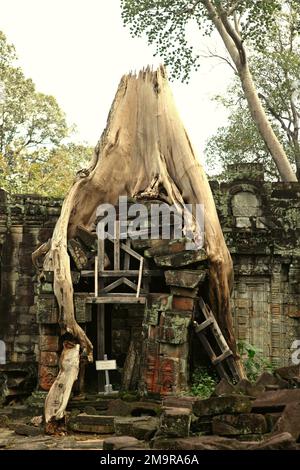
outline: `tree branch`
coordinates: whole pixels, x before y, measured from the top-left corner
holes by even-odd
[[[235,11],[236,13],[236,8],[238,7],[241,2],[241,0],[236,0],[232,5],[228,11],[227,9],[227,15],[228,17],[232,15]]]
[[[233,41],[238,51],[240,59],[241,65],[245,65],[246,63],[246,55],[244,47],[241,38],[239,34],[232,26],[228,18],[228,15],[226,11],[221,7],[219,7],[219,10],[220,18],[223,24],[225,29]]]
[[[238,75],[237,69],[235,67],[229,59],[229,58],[222,56],[212,51],[208,48],[208,55],[200,55],[200,57],[207,58],[217,58],[228,64],[233,71],[234,71],[235,75]]]
[[[282,117],[271,105],[268,100],[262,93],[258,93],[259,98],[263,100],[268,110],[275,119],[280,123],[282,128],[286,133],[288,137],[291,136],[292,138],[292,132],[289,128],[285,123]]]
[[[229,54],[236,66],[238,66],[240,61],[239,52],[235,43],[233,39],[226,29],[224,24],[218,12],[215,7],[210,0],[201,0],[202,4],[206,9],[209,17],[212,22],[215,26],[220,35]]]

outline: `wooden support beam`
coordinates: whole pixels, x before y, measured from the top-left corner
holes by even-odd
[[[146,302],[146,297],[141,295],[137,299],[136,294],[115,294],[111,293],[110,295],[106,294],[100,297],[87,297],[86,299],[86,303],[97,304],[113,303],[114,304],[130,304],[134,303],[139,304],[145,304]]]
[[[115,221],[114,226],[114,268],[115,270],[119,270],[120,268],[120,221]]]
[[[124,268],[125,270],[129,270],[130,268],[130,256],[128,252],[125,252],[124,261]],[[125,243],[126,243],[126,244],[130,249],[130,239],[127,239]]]
[[[139,272],[138,281],[137,292],[136,297],[139,298],[141,286],[143,270],[143,257],[140,261],[140,265]]]
[[[139,270],[129,270],[125,269],[123,270],[107,270],[103,271],[99,270],[99,276],[104,278],[115,277],[137,277],[139,274]],[[161,270],[152,270],[146,269],[144,270],[143,271],[143,277],[147,276],[150,277],[163,277],[164,272]],[[95,275],[95,271],[87,270],[83,271],[81,271],[81,276],[84,277],[92,277]]]
[[[104,304],[101,304],[97,305],[97,360],[102,360],[104,359],[105,349],[105,308]],[[98,372],[98,392],[102,392],[104,391],[105,379],[104,374]]]
[[[229,349],[227,349],[219,356],[214,360],[212,361],[213,365],[216,365],[228,358],[230,356],[232,356],[232,351]]]
[[[95,293],[95,297],[98,297],[98,259],[99,259],[97,255],[95,258],[95,264],[94,277]]]
[[[105,263],[105,249],[104,243],[106,242],[102,239],[98,239],[97,247],[99,264],[99,272],[100,272],[104,271]]]
[[[195,325],[195,329],[196,333],[198,333],[202,331],[207,328],[213,324],[213,319],[208,319],[206,320],[202,323],[196,326]]]

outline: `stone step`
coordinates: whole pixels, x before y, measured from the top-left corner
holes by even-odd
[[[83,413],[75,417],[71,417],[67,424],[68,428],[73,431],[78,432],[90,433],[97,434],[114,434],[114,424],[115,416],[110,416],[90,415]]]
[[[198,399],[193,405],[193,411],[196,416],[210,416],[224,414],[249,413],[251,410],[251,401],[249,397],[244,396],[232,395],[227,396],[213,397],[204,400]]]
[[[154,435],[158,428],[159,424],[159,418],[148,416],[150,417],[116,417],[114,422],[115,432],[117,436],[131,436],[136,438],[140,440],[150,440]]]

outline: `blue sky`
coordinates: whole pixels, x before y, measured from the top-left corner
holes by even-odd
[[[16,47],[20,63],[26,75],[32,78],[39,91],[54,95],[67,116],[68,122],[76,124],[77,128],[76,140],[95,145],[105,125],[108,112],[121,76],[130,70],[137,70],[148,64],[158,65],[161,60],[153,57],[153,51],[145,39],[132,39],[128,30],[122,26],[119,0],[0,0],[0,28]],[[198,154],[202,157],[206,139],[215,132],[218,127],[226,122],[226,112],[210,99],[216,94],[224,93],[233,73],[227,65],[221,65],[213,59],[203,59],[200,70],[194,73],[189,84],[175,82],[171,85],[180,114]],[[197,32],[191,28],[189,36],[190,41],[203,51],[206,46],[213,47],[219,38],[207,39],[205,44]]]

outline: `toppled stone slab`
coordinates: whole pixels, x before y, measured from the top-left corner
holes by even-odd
[[[140,440],[146,441],[150,441],[152,439],[156,432],[159,426],[159,419],[157,418],[151,418],[146,422],[147,421],[135,423],[133,426],[133,437],[135,437]]]
[[[213,417],[212,422],[212,428],[213,434],[224,436],[231,436],[253,434],[263,434],[267,432],[267,424],[264,416],[260,414],[243,413],[238,415],[222,415]]]
[[[258,412],[279,411],[283,410],[285,406],[289,404],[289,403],[300,402],[300,389],[283,389],[285,390],[269,391],[263,392],[256,400],[252,402],[252,412]]]
[[[263,385],[255,384],[251,383],[248,379],[243,379],[238,382],[234,388],[236,393],[245,395],[249,397],[257,397],[259,396],[264,392],[265,388]]]
[[[115,437],[111,437],[103,440],[103,450],[115,450],[126,449],[133,446],[139,445],[139,441],[135,438],[131,436],[119,436]]]
[[[154,401],[133,401],[129,402],[121,399],[115,399],[109,401],[107,408],[107,415],[122,416],[139,416],[143,415],[156,416],[159,411],[159,403]]]
[[[247,413],[251,412],[251,402],[250,398],[245,396],[239,395],[230,395],[226,396],[214,397],[202,400],[198,399],[193,406],[193,411],[196,416],[208,416],[224,414]]]
[[[161,415],[159,429],[158,434],[170,437],[185,437],[189,435],[190,428],[191,422],[191,411],[187,408],[166,408]]]
[[[175,407],[182,408],[187,408],[191,410],[193,409],[193,404],[199,399],[196,397],[188,396],[184,396],[180,397],[168,396],[170,397],[165,397],[162,402],[162,406],[164,407],[177,408]]]
[[[151,417],[116,417],[114,421],[114,426],[116,435],[119,436],[125,435],[134,437],[140,440],[150,440],[153,436],[157,430],[159,425],[159,418]]]
[[[214,393],[213,391],[213,396],[225,396],[235,394],[235,389],[234,385],[224,378],[222,378],[215,388]]]
[[[154,257],[155,256],[170,255],[178,253],[185,251],[186,247],[187,240],[185,239],[176,239],[174,240],[165,240],[165,242],[160,244],[157,244],[149,248],[144,251],[144,256],[148,258]]]
[[[300,378],[300,364],[298,365],[293,365],[285,367],[283,367],[275,369],[274,374],[279,376],[283,379],[289,381],[287,380],[291,380],[295,377],[296,377]]]
[[[291,435],[291,434],[285,432],[283,433],[277,434],[269,438],[258,444],[252,446],[250,450],[296,450],[297,446],[295,441]]]
[[[42,434],[43,433],[42,429],[37,427],[25,424],[18,424],[14,429],[15,433],[19,435],[30,436],[37,436]]]
[[[288,388],[288,382],[280,377],[280,376],[277,377],[269,372],[265,371],[257,379],[255,384],[258,386],[262,386],[265,388],[272,387],[276,387],[280,389]]]
[[[291,403],[286,406],[281,416],[278,420],[274,428],[274,432],[286,432],[290,433],[295,440],[298,441],[300,437],[300,403]]]
[[[114,422],[115,416],[88,415],[83,413],[73,417],[71,417],[67,424],[69,429],[73,431],[80,432],[88,433],[109,434],[114,433]]]
[[[212,427],[212,422],[213,416],[207,416],[197,417],[194,415],[192,416],[191,425],[191,433],[200,433],[203,435],[208,435],[213,434]]]
[[[183,251],[179,253],[169,255],[155,256],[154,259],[157,266],[164,267],[180,267],[185,266],[199,262],[203,262],[207,260],[207,255],[204,249],[199,250],[195,250]]]
[[[171,286],[175,286],[183,288],[187,288],[191,289],[195,288],[204,281],[207,273],[207,270],[203,268],[203,270],[171,270],[165,271],[166,284]]]

